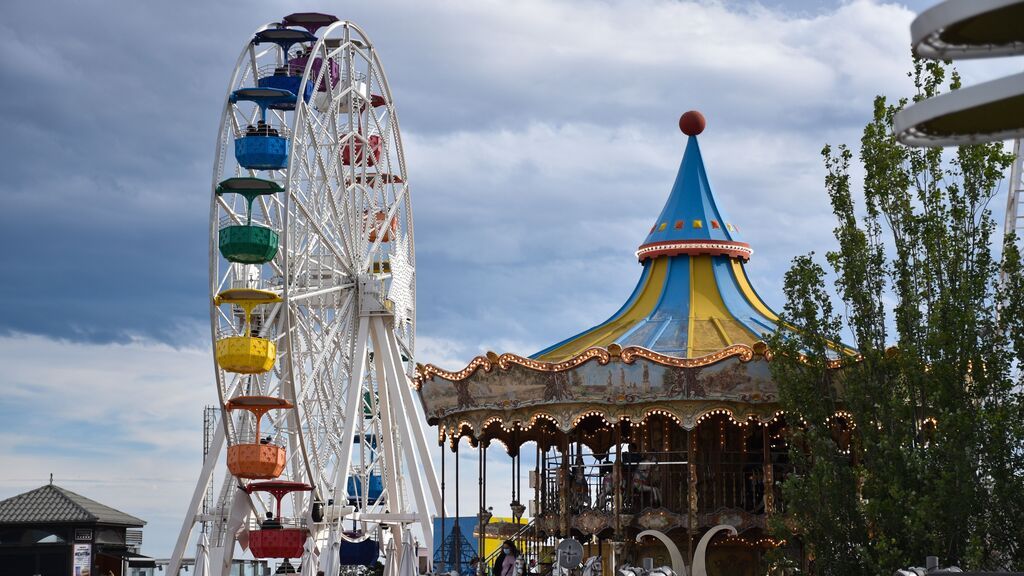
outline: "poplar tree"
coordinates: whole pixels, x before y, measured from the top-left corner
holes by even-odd
[[[847,146],[824,146],[825,185],[836,220],[834,233],[839,246],[820,263],[813,253],[795,258],[784,280],[785,302],[780,331],[771,337],[772,370],[789,423],[789,452],[794,471],[782,484],[782,505],[771,526],[776,537],[801,542],[811,571],[828,575],[890,574],[898,568],[923,564],[926,555],[939,556],[941,565],[957,565],[966,570],[1024,570],[1024,409],[1019,372],[1024,355],[1024,278],[1015,238],[1002,239],[991,205],[1012,158],[999,143],[945,149],[904,147],[894,138],[893,115],[909,103],[906,98],[893,102],[881,96],[875,98],[872,120],[864,128],[858,158],[864,173],[861,193],[855,193],[850,167],[855,155]],[[916,61],[912,73],[917,101],[960,86],[959,76],[938,63]],[[855,425],[848,454],[828,421],[839,410],[849,414]]]

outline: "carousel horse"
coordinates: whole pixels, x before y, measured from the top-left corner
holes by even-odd
[[[605,471],[601,479],[601,483],[596,498],[595,506],[603,510],[608,510],[614,505],[614,498],[617,482],[617,474],[615,469],[612,468]]]
[[[643,459],[637,466],[632,478],[632,488],[633,492],[639,495],[642,501],[645,494],[650,496],[652,506],[660,506],[661,502],[661,498],[660,489],[653,484],[653,473],[656,467],[656,463],[648,459]]]
[[[746,490],[749,497],[748,510],[754,513],[763,513],[766,506],[766,497],[763,473],[760,467],[756,467],[751,470],[747,476],[747,485]]]
[[[573,510],[578,511],[590,506],[590,498],[589,487],[587,483],[584,466],[574,466],[570,473],[569,494],[569,501]]]

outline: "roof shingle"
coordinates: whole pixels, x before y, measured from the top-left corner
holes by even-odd
[[[80,523],[98,523],[140,527],[145,525],[145,521],[60,487],[50,484],[37,489],[0,501],[0,524],[26,524],[60,522]]]

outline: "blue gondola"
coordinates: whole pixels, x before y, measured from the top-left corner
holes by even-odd
[[[289,64],[275,68],[274,75],[261,77],[257,82],[260,88],[273,88],[285,90],[294,95],[290,101],[272,105],[270,108],[284,110],[294,110],[296,96],[299,91],[304,69],[294,65]],[[302,94],[305,102],[309,101],[313,92],[313,86],[312,82],[306,82]]]
[[[370,474],[367,483],[368,487],[367,498],[369,502],[374,502],[381,496],[384,490],[382,478],[379,474]],[[347,490],[350,505],[356,505],[357,502],[362,500],[363,493],[362,486],[362,478],[351,476],[348,479]]]
[[[341,541],[340,554],[340,564],[343,566],[372,566],[378,561],[380,553],[379,545],[377,541],[368,538],[360,542],[351,542],[344,540]],[[357,533],[353,536],[359,536]]]
[[[294,94],[285,90],[266,88],[245,88],[234,91],[229,99],[233,103],[241,101],[252,101],[260,107],[261,116],[257,125],[248,127],[244,135],[235,139],[235,154],[237,162],[244,168],[258,170],[275,170],[287,168],[290,149],[289,139],[280,135],[277,129],[266,123],[266,109],[283,101],[294,100]]]
[[[267,88],[285,90],[293,95],[293,99],[273,102],[268,106],[273,109],[284,110],[293,110],[298,96],[301,94],[305,102],[309,101],[313,92],[313,84],[307,81],[302,87],[302,78],[304,71],[304,67],[291,64],[284,64],[260,74],[257,85],[261,88]],[[280,46],[287,62],[289,49],[296,43],[315,42],[317,37],[307,31],[287,28],[273,28],[258,32],[253,39],[253,44],[272,43]]]

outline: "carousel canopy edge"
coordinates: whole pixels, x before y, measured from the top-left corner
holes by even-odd
[[[419,365],[415,383],[429,424],[456,425],[454,421],[473,413],[504,413],[504,420],[524,422],[553,409],[568,414],[570,419],[595,407],[628,406],[652,406],[659,403],[678,404],[701,403],[706,406],[722,403],[769,406],[777,403],[777,386],[772,378],[768,364],[774,355],[763,341],[752,346],[738,344],[699,358],[678,358],[637,347],[592,348],[566,361],[544,362],[509,353],[480,355],[459,372],[450,372],[432,365]],[[855,357],[830,359],[827,367],[837,369]]]

